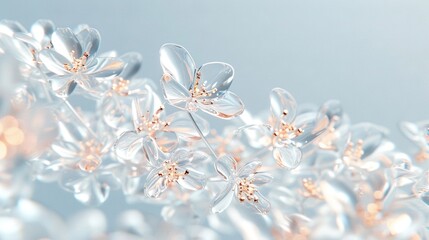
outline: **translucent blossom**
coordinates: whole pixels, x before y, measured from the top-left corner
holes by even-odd
[[[121,60],[114,58],[108,58],[96,57],[100,42],[100,36],[97,30],[92,28],[83,28],[76,34],[69,28],[58,28],[52,35],[51,39],[53,48],[41,51],[39,55],[40,59],[44,65],[51,73],[49,79],[52,89],[57,96],[62,97],[66,97],[72,93],[77,84],[85,90],[91,93],[99,85],[101,81],[107,78],[117,76],[122,70],[125,64]]]
[[[42,19],[35,22],[32,26],[30,31],[27,31],[18,21],[4,20],[0,21],[0,48],[4,48],[6,52],[14,56],[18,60],[34,67],[38,66],[39,60],[38,56],[40,51],[44,49],[48,49],[52,47],[51,42],[51,36],[55,29],[55,24],[51,21]]]
[[[118,165],[104,163],[109,157],[109,150],[111,146],[109,139],[105,137],[103,142],[88,134],[85,129],[74,126],[69,123],[60,122],[61,139],[54,143],[52,146],[53,151],[59,155],[59,159],[53,159],[50,165],[57,165],[56,169],[61,172],[59,179],[60,186],[66,190],[74,193],[75,198],[81,202],[88,205],[98,205],[106,201],[111,189],[116,189],[119,185],[118,179],[113,175]]]
[[[133,159],[136,154],[142,147],[143,139],[146,137],[150,137],[155,141],[162,151],[166,152],[170,152],[177,146],[179,138],[187,141],[200,139],[200,137],[189,117],[185,112],[176,112],[167,116],[166,117],[165,109],[157,95],[149,87],[147,94],[143,98],[133,99],[131,107],[134,130],[125,132],[121,135],[115,144],[115,149],[116,153],[121,159],[134,161]],[[196,118],[202,130],[205,134],[208,130],[208,123],[204,120],[200,118]]]
[[[306,145],[324,133],[328,127],[329,121],[324,112],[307,112],[297,116],[297,104],[293,96],[285,90],[280,88],[276,88],[272,90],[270,97],[271,105],[271,116],[267,124],[261,125],[250,125],[240,128],[237,132],[237,136],[244,136],[251,145],[255,148],[260,148],[268,150],[272,150],[274,158],[279,166],[289,169],[295,169],[300,163],[302,155],[301,149]]]
[[[175,107],[189,111],[196,111],[199,109],[214,116],[227,119],[235,117],[241,114],[244,110],[244,105],[238,96],[229,91],[234,75],[234,70],[229,64],[218,62],[211,62],[203,65],[197,69],[194,61],[186,49],[181,46],[173,44],[164,44],[160,50],[160,60],[164,73],[161,82],[165,97],[168,102]]]
[[[270,208],[270,203],[261,193],[258,187],[271,182],[272,177],[263,173],[256,172],[263,165],[258,161],[251,161],[244,164],[238,168],[234,159],[231,156],[227,155],[218,159],[215,163],[215,167],[218,173],[224,177],[227,183],[225,189],[216,195],[212,203],[212,212],[217,213],[222,212],[227,209],[234,197],[240,202],[249,206],[259,213],[265,214],[269,212]]]
[[[207,154],[197,151],[192,151],[182,148],[176,150],[170,154],[165,154],[157,148],[156,142],[149,138],[147,138],[144,145],[145,151],[151,166],[150,172],[146,179],[146,182],[144,187],[145,195],[152,198],[158,198],[163,192],[177,184],[184,189],[193,191],[200,190],[205,186],[206,182],[205,175],[195,169],[197,164],[203,162],[209,158]]]

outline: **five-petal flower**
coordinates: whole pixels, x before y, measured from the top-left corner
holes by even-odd
[[[240,98],[229,90],[234,75],[234,71],[231,65],[220,62],[216,62],[206,63],[197,69],[194,61],[186,49],[181,46],[173,44],[164,44],[160,50],[160,60],[164,73],[163,77],[161,81],[165,97],[168,102],[175,107],[189,111],[195,111],[199,109],[217,117],[226,119],[235,117],[241,114],[244,110],[244,106]]]

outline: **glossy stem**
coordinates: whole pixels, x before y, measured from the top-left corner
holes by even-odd
[[[200,136],[211,153],[215,158],[216,159],[218,159],[218,157],[216,153],[207,140],[199,127],[194,118],[191,112],[188,112],[188,114],[195,127],[195,128]]]
[[[79,122],[86,128],[89,133],[93,138],[98,139],[96,135],[85,122],[83,118],[78,114],[74,108],[67,99],[64,99],[64,102],[68,108]]]

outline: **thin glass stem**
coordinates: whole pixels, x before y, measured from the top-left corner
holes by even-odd
[[[200,136],[211,153],[217,160],[218,158],[218,157],[216,153],[207,140],[202,132],[200,128],[196,122],[192,114],[193,113],[188,112],[188,114],[195,127],[197,131]]]
[[[83,118],[79,115],[74,108],[69,102],[67,99],[64,99],[64,102],[68,108],[79,122],[86,128],[89,133],[93,138],[97,139],[97,137],[96,135],[85,122]]]

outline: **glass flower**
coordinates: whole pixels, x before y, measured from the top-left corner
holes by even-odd
[[[14,56],[18,60],[25,63],[29,66],[37,67],[39,63],[38,55],[41,50],[52,48],[51,40],[51,36],[55,29],[55,24],[51,21],[42,19],[37,21],[31,26],[31,30],[27,31],[18,21],[2,20],[0,23],[0,44],[6,51]]]
[[[302,155],[301,149],[306,145],[324,133],[330,121],[323,112],[308,112],[297,115],[297,104],[293,96],[285,90],[280,88],[274,88],[271,92],[270,96],[271,108],[271,115],[267,124],[261,125],[250,125],[240,128],[237,132],[238,137],[244,136],[247,142],[255,149],[272,150],[273,156],[279,166],[289,169],[294,169],[299,165]]]
[[[44,65],[51,73],[48,77],[53,91],[59,97],[68,97],[74,90],[77,85],[89,92],[94,88],[99,85],[101,80],[111,77],[117,76],[122,70],[124,66],[123,62],[114,58],[106,58],[96,57],[100,42],[100,36],[97,30],[92,28],[83,28],[76,34],[69,28],[58,28],[52,35],[51,39],[53,48],[41,51],[39,55],[40,59]]]
[[[237,168],[237,164],[231,156],[225,155],[217,160],[215,163],[215,167],[219,174],[221,174],[226,179],[227,184],[224,190],[215,197],[212,203],[212,211],[215,213],[223,212],[230,204],[234,196],[241,203],[243,203],[249,206],[258,212],[264,214],[268,213],[270,209],[270,203],[261,193],[258,187],[271,182],[272,177],[264,173],[257,172],[258,168],[262,167],[262,163],[258,161],[251,161],[244,164],[239,168]]]
[[[117,164],[109,163],[110,158],[110,149],[112,144],[109,136],[103,135],[101,128],[97,139],[90,135],[85,128],[81,128],[70,123],[66,122],[60,122],[61,138],[52,145],[52,150],[59,155],[59,159],[52,159],[51,165],[55,165],[57,170],[62,172],[59,179],[60,186],[66,190],[74,193],[75,198],[81,202],[88,205],[98,205],[104,202],[108,197],[111,189],[116,189],[119,185],[119,181],[114,175]]]
[[[244,110],[244,105],[237,95],[229,91],[234,75],[234,70],[229,64],[218,62],[212,62],[204,64],[197,69],[194,61],[186,49],[181,46],[173,44],[164,44],[160,50],[160,60],[164,73],[161,82],[165,98],[169,103],[177,108],[193,112],[199,109],[205,112],[220,118],[232,118],[241,114]]]
[[[138,98],[133,99],[131,108],[134,130],[124,132],[119,138],[115,144],[115,150],[117,155],[121,158],[126,160],[130,160],[134,157],[136,152],[142,147],[143,139],[147,136],[155,140],[161,151],[168,152],[172,150],[177,146],[179,138],[184,139],[187,141],[200,139],[200,137],[186,113],[181,111],[166,116],[165,109],[157,95],[149,87],[147,93],[144,97],[137,99]],[[206,121],[200,118],[196,118],[203,132],[207,133],[208,125]]]
[[[200,190],[205,186],[206,182],[205,175],[195,169],[198,164],[208,159],[208,155],[202,152],[196,151],[190,151],[181,147],[170,154],[165,154],[161,151],[159,151],[158,147],[153,139],[147,138],[144,145],[146,155],[147,155],[151,168],[144,187],[146,196],[153,198],[158,198],[163,192],[177,184],[182,188],[193,191]]]

